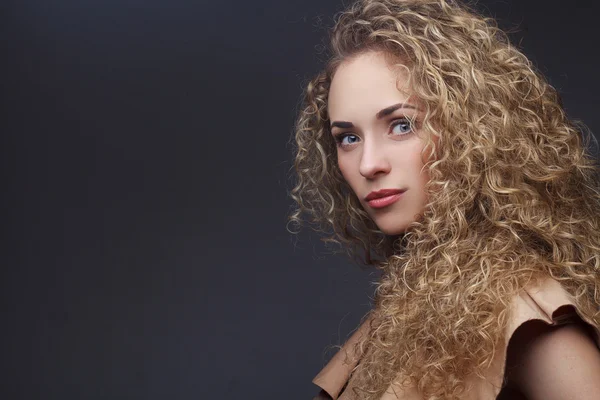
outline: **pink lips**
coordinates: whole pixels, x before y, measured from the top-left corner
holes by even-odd
[[[406,190],[394,189],[382,189],[382,190],[371,192],[365,199],[371,207],[376,208],[382,208],[394,203],[399,200],[402,195]]]

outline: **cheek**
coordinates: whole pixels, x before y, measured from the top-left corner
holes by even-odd
[[[343,156],[338,153],[337,160],[338,169],[339,169],[341,173],[345,180],[349,183],[351,167],[348,158]]]
[[[346,154],[346,157],[343,156],[341,157],[338,156],[338,160],[337,164],[342,176],[351,189],[356,193],[357,189],[357,185],[359,177],[357,176],[359,171],[355,167],[351,159]]]
[[[422,148],[414,148],[411,152],[407,152],[403,155],[401,159],[403,164],[401,170],[406,172],[410,171],[410,175],[412,176],[412,179],[420,180],[422,175],[421,170],[424,164],[423,161],[423,157],[420,152]],[[425,170],[422,172],[425,173]]]

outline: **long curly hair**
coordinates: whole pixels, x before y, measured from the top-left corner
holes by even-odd
[[[510,299],[527,285],[546,277],[556,278],[575,299],[583,318],[600,327],[600,198],[598,164],[587,148],[591,136],[584,126],[567,118],[557,93],[491,19],[482,16],[468,6],[449,0],[359,0],[338,15],[331,36],[331,56],[324,70],[308,83],[296,125],[295,186],[290,193],[298,206],[290,216],[292,223],[307,223],[324,232],[325,239],[343,245],[365,262],[383,271],[375,292],[374,316],[368,333],[355,346],[360,361],[353,372],[357,398],[378,399],[393,382],[416,385],[426,399],[459,399],[468,376],[482,375],[503,343]],[[431,178],[427,186],[429,200],[422,215],[399,236],[387,236],[379,231],[343,178],[337,166],[336,147],[330,133],[327,111],[328,92],[335,69],[345,60],[368,51],[380,51],[406,65],[410,73],[410,89],[426,110],[422,127],[440,138],[437,147],[429,142],[436,156],[425,164]]]

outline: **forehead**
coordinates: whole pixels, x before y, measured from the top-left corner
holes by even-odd
[[[333,76],[328,97],[328,113],[332,119],[344,117],[350,119],[354,115],[369,113],[374,114],[381,109],[394,103],[406,101],[409,96],[408,85],[408,69],[400,64],[393,65],[382,53],[368,52],[343,61],[339,66]]]

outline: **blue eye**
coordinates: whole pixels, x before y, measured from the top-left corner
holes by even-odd
[[[340,134],[335,137],[335,138],[338,145],[343,146],[351,145],[357,142],[359,138],[355,135],[351,134]]]
[[[399,135],[404,135],[408,134],[413,131],[412,124],[412,123],[409,119],[405,118],[401,118],[392,122],[392,132]]]

